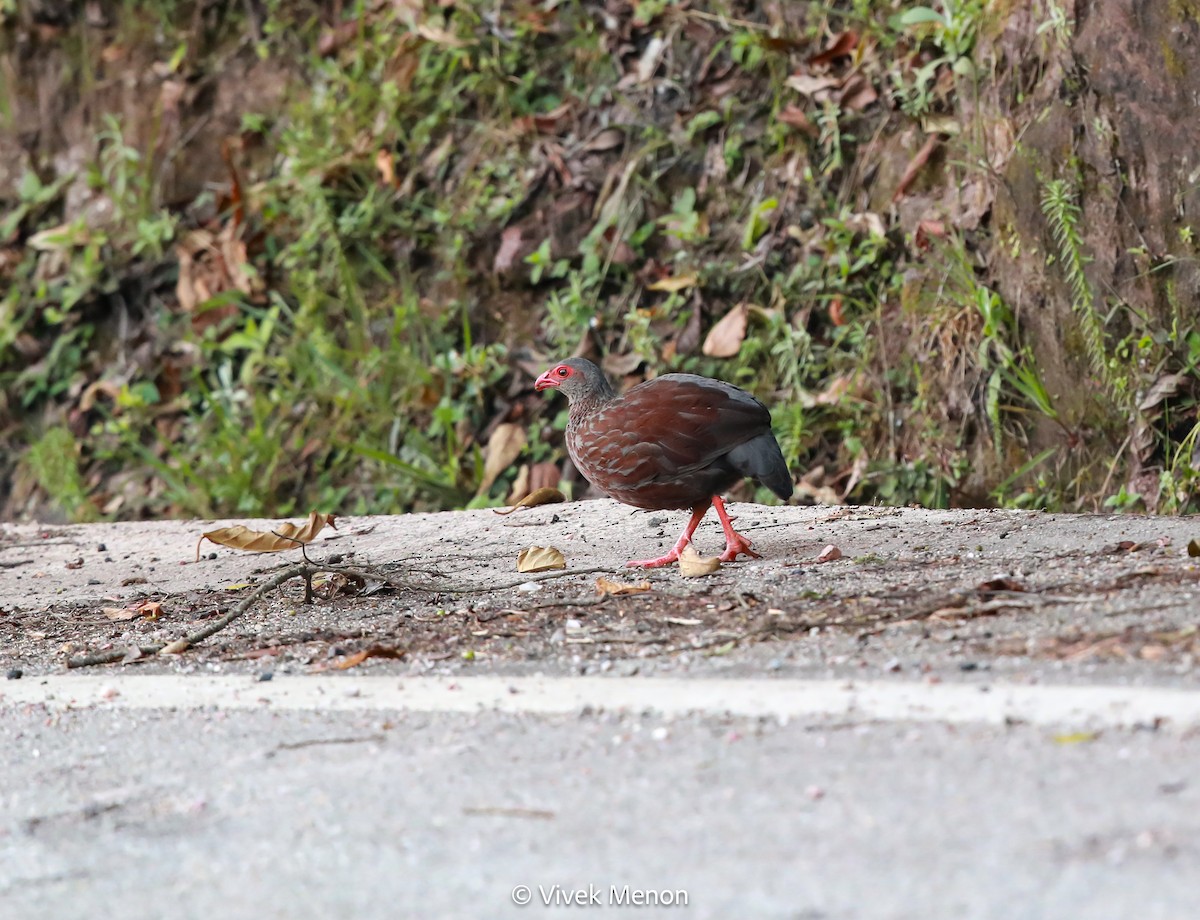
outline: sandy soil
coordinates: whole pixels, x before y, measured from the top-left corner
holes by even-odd
[[[1021,680],[1109,680],[1190,685],[1197,683],[1197,564],[1185,547],[1200,530],[1190,519],[880,508],[736,506],[739,523],[763,558],[724,565],[710,577],[683,579],[677,567],[639,573],[622,563],[669,549],[685,515],[641,512],[603,500],[525,509],[505,518],[488,511],[344,519],[307,548],[309,558],[351,565],[375,575],[364,584],[327,582],[307,604],[300,578],[267,592],[224,630],[180,655],[141,656],[111,667],[202,672],[303,673],[350,666],[371,673],[644,673],[683,670],[701,674],[785,673],[793,676],[928,675],[928,679],[983,679],[998,672]],[[228,611],[300,554],[256,555],[204,544],[196,561],[199,534],[228,522],[167,522],[74,526],[0,525],[0,665],[13,676],[61,671],[72,656],[174,641]],[[566,556],[566,571],[528,576],[516,572],[517,554],[529,545],[557,546]],[[105,610],[158,601],[158,616],[114,621]],[[600,576],[627,585],[649,582],[648,592],[601,597],[595,585]],[[716,553],[723,545],[717,523],[709,520],[697,535],[701,553]],[[842,552],[836,561],[816,562],[828,544]],[[277,522],[239,521],[265,530]]]

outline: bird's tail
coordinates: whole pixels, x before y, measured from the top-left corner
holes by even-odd
[[[768,432],[760,435],[734,448],[728,455],[729,462],[738,472],[755,479],[786,501],[793,493],[792,479],[777,442],[772,434]]]

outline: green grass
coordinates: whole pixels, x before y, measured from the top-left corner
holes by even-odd
[[[885,0],[856,0],[790,18],[798,32],[783,39],[748,3],[702,11],[669,2],[641,3],[610,32],[594,4],[465,3],[422,10],[417,29],[401,5],[347,3],[343,27],[302,5],[275,0],[255,38],[239,3],[202,36],[178,31],[178,5],[154,4],[155,29],[126,6],[122,29],[155,47],[168,70],[192,82],[215,78],[232,55],[274,61],[291,76],[281,108],[243,113],[242,136],[232,149],[240,179],[181,206],[163,207],[161,156],[112,117],[97,123],[96,157],[82,181],[113,206],[100,225],[65,218],[69,177],[26,176],[0,227],[21,254],[0,305],[0,420],[49,498],[76,516],[299,515],[312,508],[347,513],[443,508],[502,501],[515,469],[477,498],[488,426],[508,413],[531,429],[521,463],[561,458],[559,411],[520,391],[522,350],[558,357],[589,337],[605,352],[637,355],[651,373],[679,369],[721,377],[752,389],[771,404],[786,459],[798,474],[818,466],[851,501],[948,505],[962,500],[972,476],[995,486],[994,501],[1024,503],[1045,462],[1009,474],[1031,418],[1054,419],[1056,410],[974,246],[956,235],[929,253],[863,210],[861,148],[878,132],[899,133],[930,114],[954,117],[955,97],[933,78],[949,68],[963,84],[987,9],[975,0],[918,7],[899,17]],[[865,110],[804,100],[786,81],[831,29],[855,28],[878,48],[863,65],[883,99]],[[709,328],[736,303],[750,304],[749,333],[735,358],[707,358],[699,348]],[[1070,195],[1047,202],[1077,299],[1082,256],[1070,233]],[[518,227],[530,235],[508,271],[492,270],[504,232]],[[813,133],[793,129],[778,118],[789,105],[806,105]],[[638,78],[640,55],[669,36],[655,74]],[[655,291],[653,281],[690,275],[694,285]],[[1047,482],[1032,503],[1054,504],[1056,482]],[[72,444],[47,444],[69,419]],[[120,339],[121,322],[137,327],[136,348]],[[176,296],[179,278],[196,302],[185,310]],[[912,69],[918,48],[933,66]]]

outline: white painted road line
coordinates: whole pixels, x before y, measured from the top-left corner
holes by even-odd
[[[0,706],[43,704],[57,708],[89,707],[153,709],[395,710],[430,712],[500,712],[567,715],[587,707],[675,716],[693,713],[867,721],[904,721],[1000,724],[1008,722],[1089,729],[1152,725],[1178,732],[1200,727],[1200,690],[1103,686],[929,684],[879,681],[733,679],[476,677],[287,676],[261,683],[250,676],[102,675],[48,675],[0,684]]]

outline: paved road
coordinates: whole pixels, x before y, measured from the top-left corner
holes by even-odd
[[[239,687],[236,698],[198,691],[194,709],[161,684],[164,708],[152,708],[132,679],[91,682],[74,695],[63,679],[46,690],[47,703],[19,702],[14,693],[0,710],[0,916],[50,919],[92,914],[139,918],[630,916],[834,918],[1192,918],[1200,864],[1200,742],[1193,728],[1079,730],[1094,714],[1057,727],[865,721],[843,712],[799,717],[656,713],[629,696],[626,707],[550,713],[407,711],[369,682],[326,679],[320,690],[337,703],[315,712],[281,703],[283,681]],[[671,908],[614,906],[612,888],[635,891],[688,902]],[[555,887],[588,892],[600,905],[545,907]],[[526,885],[533,903],[517,908],[511,892]],[[438,708],[419,688],[410,694],[412,705]],[[22,699],[37,692],[23,680]]]
[[[1200,700],[1195,588],[1200,572],[1183,548],[1196,533],[1191,520],[881,509],[738,508],[764,557],[691,583],[664,569],[648,575],[652,592],[595,604],[595,566],[626,580],[621,561],[673,536],[665,526],[610,503],[591,502],[498,519],[489,512],[346,521],[342,537],[312,549],[470,587],[470,595],[429,588],[299,606],[296,593],[277,592],[211,642],[178,656],[83,672],[63,671],[67,652],[173,640],[231,604],[225,587],[256,579],[263,560],[227,552],[191,563],[200,524],[167,522],[52,529],[0,526],[0,663],[25,675],[0,685],[0,920],[78,916],[237,918],[597,916],[803,918],[1194,920],[1200,864]],[[574,572],[528,592],[511,570],[518,549],[535,542],[564,547]],[[323,667],[375,644],[402,649],[402,659],[372,659],[340,675]],[[161,601],[161,617],[109,621],[104,606]],[[618,897],[675,900],[673,907],[615,905]],[[814,563],[830,541],[845,552],[837,563]],[[529,905],[512,903],[517,886],[528,887]],[[582,890],[587,905],[563,903]]]

